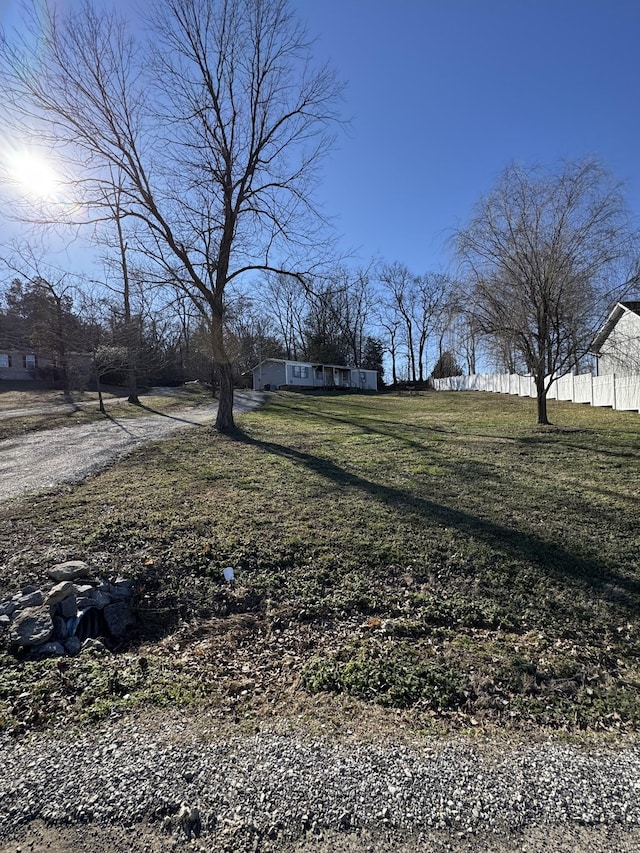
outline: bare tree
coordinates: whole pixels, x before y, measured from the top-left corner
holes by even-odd
[[[352,270],[338,265],[329,275],[306,282],[305,292],[307,307],[304,326],[306,353],[306,358],[336,364],[361,365],[366,339],[371,330],[372,313],[374,298],[367,269]]]
[[[511,165],[504,171],[493,191],[479,202],[469,225],[457,232],[457,248],[474,284],[470,296],[479,330],[510,349],[534,377],[537,390],[537,419],[540,424],[548,423],[546,394],[555,375],[569,371],[588,350],[595,333],[611,305],[637,278],[636,233],[619,185],[601,165],[591,160],[565,163],[556,173]]]
[[[227,348],[233,361],[234,371],[241,381],[246,382],[252,368],[267,358],[284,358],[284,347],[277,334],[278,330],[272,316],[261,311],[259,305],[246,295],[239,295],[229,303],[225,325]]]
[[[88,3],[61,20],[50,6],[36,18],[38,37],[2,46],[2,81],[15,129],[37,130],[46,142],[64,153],[71,178],[67,189],[96,222],[111,219],[115,173],[121,190],[119,216],[139,222],[140,246],[166,279],[184,290],[207,321],[221,391],[216,426],[221,432],[233,428],[233,374],[223,338],[226,287],[249,270],[264,269],[299,275],[312,265],[310,254],[319,249],[321,221],[311,201],[319,162],[333,139],[327,132],[336,119],[336,106],[341,88],[327,67],[314,67],[309,40],[283,0],[158,0],[150,24],[153,46],[134,44],[124,23],[111,13],[96,10]],[[69,220],[68,205],[61,214]]]
[[[442,274],[429,273],[419,276],[410,272],[406,266],[396,263],[382,265],[379,274],[379,278],[384,296],[386,318],[384,324],[388,328],[393,327],[395,340],[398,331],[404,345],[407,357],[409,380],[416,382],[425,380],[428,372],[426,364],[430,341],[441,325],[450,285],[449,279]]]
[[[415,326],[415,277],[405,265],[396,262],[392,264],[385,264],[380,268],[379,277],[382,288],[385,306],[384,311],[389,324],[389,317],[394,319],[395,340],[401,339],[406,351],[408,367],[408,378],[413,381],[417,381],[415,346],[416,331]],[[394,365],[394,383],[396,368]]]
[[[128,394],[128,402],[135,405],[140,405],[138,394],[138,350],[140,326],[139,318],[134,318],[132,310],[131,281],[128,251],[129,247],[125,234],[122,183],[119,179],[114,177],[112,172],[113,194],[104,200],[111,212],[111,219],[115,227],[117,259],[115,263],[121,283],[121,291],[124,320],[124,344],[127,354],[126,363]]]
[[[308,311],[308,293],[297,278],[281,274],[266,273],[260,293],[263,311],[274,319],[278,329],[279,335],[283,343],[285,354],[287,359],[297,360],[304,350],[304,328],[305,318]]]
[[[386,335],[386,344],[385,349],[391,360],[392,382],[394,386],[398,383],[399,336],[400,332],[400,321],[394,314],[390,313],[384,305],[379,305],[375,313],[376,321]]]
[[[428,353],[428,344],[432,336],[438,334],[439,338],[438,354],[442,355],[442,339],[450,325],[451,315],[448,299],[451,283],[446,275],[434,273],[426,273],[416,279],[416,286],[417,296],[416,301],[417,355],[417,359],[419,367],[419,381],[424,381],[428,372],[426,365],[426,361]]]
[[[366,340],[371,327],[374,298],[370,280],[369,271],[361,269],[353,271],[343,269],[336,275],[334,283],[335,296],[333,302],[336,318],[349,349],[349,362],[357,367],[362,365]]]

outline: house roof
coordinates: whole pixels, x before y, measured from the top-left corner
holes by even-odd
[[[640,301],[632,300],[633,301],[618,302],[597,334],[592,343],[591,348],[591,352],[598,354],[603,345],[623,315],[627,312],[631,312],[640,316]]]

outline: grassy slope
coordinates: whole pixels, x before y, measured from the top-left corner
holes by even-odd
[[[70,661],[61,682],[54,662],[16,664],[4,658],[5,686],[0,689],[0,719],[11,725],[45,720],[50,713],[89,717],[145,702],[193,702],[204,696],[222,712],[261,717],[275,704],[306,692],[330,691],[387,706],[406,707],[413,725],[538,727],[637,730],[640,724],[638,655],[640,418],[636,415],[551,402],[550,417],[563,428],[535,428],[532,401],[494,395],[444,393],[425,397],[276,395],[269,407],[241,419],[242,433],[229,438],[198,430],[131,455],[118,466],[70,492],[5,507],[0,514],[0,558],[5,564],[5,586],[13,590],[18,579],[40,579],[44,566],[62,558],[90,558],[104,569],[136,575],[143,629],[139,647],[96,668],[87,659]],[[238,581],[232,589],[220,579],[223,566],[234,565]]]

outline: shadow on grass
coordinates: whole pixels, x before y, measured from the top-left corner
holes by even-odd
[[[139,407],[150,413],[154,414],[173,420],[191,425],[202,426],[202,424],[197,421],[160,411],[142,403],[138,403]]]
[[[637,452],[630,448],[625,450],[617,449],[607,449],[602,447],[589,445],[589,448],[573,442],[560,439],[556,439],[553,443],[557,446],[563,447],[569,450],[592,454],[597,454],[610,457],[624,459],[629,459],[640,461],[640,452]],[[548,437],[544,434],[540,435],[524,436],[516,438],[516,442],[526,447],[548,446],[549,442]]]
[[[578,556],[559,545],[551,544],[530,534],[483,519],[473,514],[425,499],[405,490],[371,481],[349,471],[330,460],[274,442],[257,439],[238,429],[229,437],[267,453],[277,455],[305,468],[339,486],[354,488],[391,507],[402,507],[416,518],[416,524],[426,518],[474,537],[492,547],[506,550],[515,557],[534,564],[546,573],[569,577],[580,584],[588,583],[595,591],[611,584],[623,589],[629,598],[628,607],[636,607],[635,601],[640,594],[640,582],[617,573],[597,560]]]
[[[408,446],[423,451],[429,448],[425,446],[422,436],[430,433],[441,434],[456,434],[452,431],[439,426],[427,425],[418,426],[405,422],[401,422],[363,416],[355,418],[350,418],[318,411],[313,411],[292,405],[284,407],[287,412],[294,412],[304,416],[335,423],[343,424],[351,428],[355,427],[368,434],[381,436],[399,441]],[[409,437],[405,434],[410,431],[416,437]],[[380,425],[373,426],[370,420]]]

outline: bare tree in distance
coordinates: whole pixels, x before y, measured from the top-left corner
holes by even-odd
[[[105,205],[110,213],[110,223],[114,228],[107,227],[96,233],[97,241],[107,248],[104,258],[106,277],[105,286],[113,292],[117,293],[121,298],[123,321],[122,333],[127,356],[125,361],[127,377],[128,402],[134,405],[140,405],[138,394],[138,350],[140,326],[139,317],[135,317],[132,308],[132,293],[131,268],[129,254],[129,241],[125,232],[125,217],[123,213],[123,200],[122,183],[111,170],[111,181],[114,191],[105,197]]]
[[[416,335],[414,311],[415,303],[415,291],[414,287],[415,277],[406,266],[397,262],[390,264],[384,264],[381,268],[378,276],[382,286],[384,303],[384,313],[387,318],[393,317],[397,321],[395,327],[398,331],[395,340],[400,339],[404,345],[407,357],[408,370],[407,375],[412,382],[417,380],[415,349],[414,343]],[[394,383],[397,363],[394,357]]]
[[[386,318],[383,324],[388,331],[392,328],[394,332],[402,341],[406,350],[409,380],[415,382],[424,382],[428,374],[426,362],[429,342],[441,326],[451,284],[447,276],[436,273],[427,273],[423,275],[415,275],[403,264],[397,262],[390,264],[384,264],[379,268],[378,277],[382,289]]]
[[[266,272],[260,291],[263,311],[273,317],[284,346],[285,355],[287,359],[298,360],[304,350],[304,327],[308,306],[308,292],[295,277]]]
[[[335,356],[331,363],[348,364],[356,367],[361,366],[366,337],[371,330],[374,297],[368,269],[352,270],[342,266],[337,266],[324,277],[315,279],[305,288],[307,300],[306,327],[307,348],[309,349],[311,339],[319,334],[319,341],[332,342],[327,351],[334,351]],[[307,352],[305,357],[321,360],[322,346],[319,353]]]
[[[556,172],[510,164],[500,177],[494,189],[478,202],[469,224],[456,233],[457,249],[472,286],[468,296],[479,330],[506,346],[523,362],[536,381],[538,424],[548,424],[547,393],[555,375],[569,371],[589,350],[593,337],[611,306],[638,280],[637,231],[623,197],[621,185],[596,161],[565,162]]]
[[[136,44],[122,20],[87,3],[62,18],[52,6],[37,5],[30,37],[2,46],[1,79],[15,130],[37,131],[45,143],[63,153],[69,168],[69,194],[95,224],[112,219],[113,173],[120,189],[119,218],[137,221],[140,246],[163,278],[182,288],[207,320],[221,390],[216,425],[221,432],[233,429],[233,388],[231,364],[223,341],[226,287],[249,271],[263,269],[303,277],[322,256],[324,222],[312,202],[318,167],[331,142],[341,88],[329,68],[314,66],[310,40],[283,0],[160,0],[154,4],[150,43]],[[63,219],[72,221],[76,207],[65,205]]]

